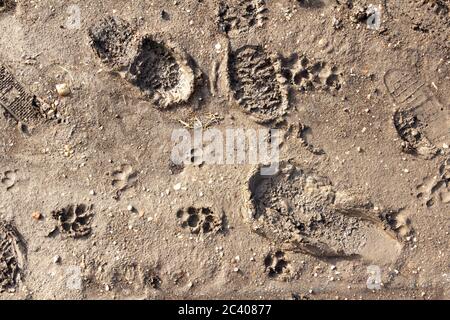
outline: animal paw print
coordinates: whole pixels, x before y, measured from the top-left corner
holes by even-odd
[[[0,13],[10,11],[16,8],[16,2],[13,0],[0,0]]]
[[[417,195],[417,199],[422,199],[427,207],[431,207],[437,203],[435,202],[440,202],[444,204],[450,203],[450,158],[447,158],[441,165],[439,169],[439,174],[433,177],[428,177],[423,180],[423,183],[416,187],[419,192]]]
[[[78,205],[70,205],[57,211],[53,211],[51,214],[54,219],[58,221],[58,227],[59,232],[73,238],[79,238],[84,237],[90,234],[91,230],[90,224],[94,215],[91,212],[92,206],[87,206],[83,204]]]
[[[341,74],[337,66],[335,66],[323,61],[310,61],[305,55],[301,56],[295,54],[284,61],[283,74],[295,89],[303,92],[317,90],[339,90],[341,87]]]
[[[291,276],[291,269],[289,261],[286,260],[284,252],[279,250],[274,253],[270,253],[266,256],[264,260],[265,270],[269,278],[279,278],[286,279]]]
[[[189,207],[178,210],[176,214],[180,224],[183,229],[189,229],[191,233],[196,234],[200,234],[215,233],[221,231],[223,227],[223,219],[215,214],[213,212],[210,208],[205,207],[199,208]]]
[[[434,12],[435,14],[440,15],[444,17],[448,16],[449,12],[450,12],[449,8],[447,4],[445,4],[443,0],[426,0],[425,3],[427,3],[430,10]]]
[[[431,25],[437,21],[436,16],[444,25],[444,26],[450,23],[450,18],[449,14],[450,10],[448,5],[444,2],[447,0],[424,0],[420,1],[408,1],[416,6],[417,10],[425,10],[424,14],[422,14],[420,20],[417,22],[420,22],[426,26]]]
[[[89,35],[93,49],[106,65],[114,70],[126,70],[125,77],[129,82],[141,90],[145,97],[152,101],[157,108],[165,108],[180,103],[186,102],[194,92],[195,76],[189,56],[181,47],[148,34],[139,37],[134,27],[128,22],[117,17],[108,16],[94,24],[89,30]]]
[[[15,289],[20,281],[23,271],[26,258],[26,245],[17,229],[12,224],[2,220],[0,220],[0,293],[10,289]]]
[[[411,224],[411,220],[401,211],[390,211],[382,215],[383,220],[388,226],[387,230],[391,230],[397,239],[402,240],[414,233]]]
[[[261,46],[246,45],[229,54],[228,61],[229,85],[234,99],[244,112],[250,115],[252,119],[259,123],[267,123],[281,120],[285,115],[289,106],[288,91],[286,80],[282,75],[282,69],[278,56],[271,53],[266,50]]]
[[[121,165],[119,169],[112,172],[112,185],[115,189],[115,194],[114,198],[119,199],[122,193],[129,188],[133,187],[136,183],[137,179],[137,172],[133,171],[133,167],[127,164],[123,164],[125,165]]]
[[[7,189],[5,190],[9,190],[15,185],[17,178],[16,170],[9,170],[3,173],[3,177],[0,180],[1,184]]]
[[[183,171],[185,166],[189,166],[190,165],[194,166],[201,167],[205,164],[204,157],[203,149],[200,147],[201,148],[194,147],[194,148],[187,150],[182,151],[184,152],[177,161],[177,163],[171,162],[173,163],[169,164],[169,169],[172,173],[177,174]]]

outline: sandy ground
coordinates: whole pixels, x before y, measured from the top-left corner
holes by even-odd
[[[449,0],[315,0],[165,1],[22,1],[0,0],[0,101],[3,108],[0,117],[0,299],[236,299],[448,299],[450,295],[450,162],[449,158],[450,22]],[[280,172],[270,177],[261,177],[254,165],[196,163],[180,166],[171,163],[173,130],[192,127],[194,123],[219,130],[276,128],[281,131]],[[370,24],[375,7],[380,16],[379,25]],[[16,96],[24,97],[13,106]]]

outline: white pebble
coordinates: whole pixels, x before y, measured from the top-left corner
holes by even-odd
[[[55,86],[57,91],[58,95],[63,96],[61,97],[68,96],[71,92],[71,91],[69,87],[66,83],[61,83],[63,84],[58,84]]]

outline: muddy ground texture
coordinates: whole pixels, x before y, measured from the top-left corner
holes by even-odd
[[[71,1],[70,5],[54,0],[15,1],[3,0],[0,4],[0,291],[1,299],[171,299],[175,298],[328,299],[448,299],[450,295],[450,123],[449,111],[450,69],[450,2],[446,0],[342,0],[126,1]],[[173,129],[200,127],[207,128],[278,128],[282,131],[280,171],[272,176],[263,176],[255,165],[213,165],[196,161],[197,150],[192,150],[192,162],[181,166],[171,162]],[[382,13],[378,28],[367,28],[372,23],[374,6]]]

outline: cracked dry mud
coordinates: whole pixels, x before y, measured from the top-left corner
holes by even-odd
[[[389,1],[349,0],[283,0],[87,1],[0,1],[0,299],[337,299],[450,299],[450,215],[450,97],[449,0]],[[228,129],[280,130],[279,170],[274,176],[263,176],[247,153],[243,163],[209,164],[204,155],[221,156],[220,150],[209,150],[211,135],[197,144],[193,138],[199,128],[222,134],[225,155]],[[183,164],[173,162],[174,130],[188,132]],[[380,270],[381,287],[369,290],[374,271]],[[273,135],[264,135],[264,142],[273,141]]]

